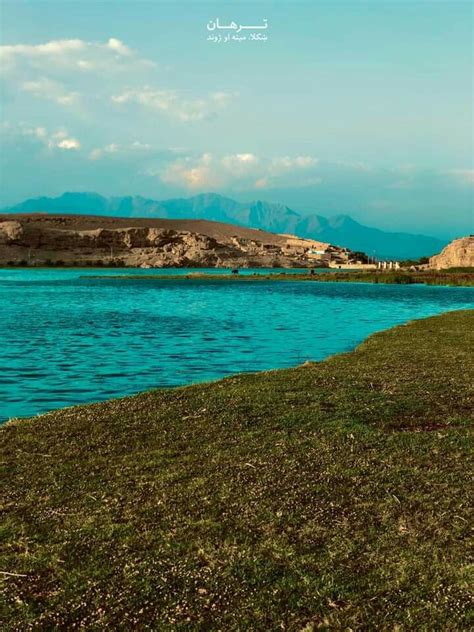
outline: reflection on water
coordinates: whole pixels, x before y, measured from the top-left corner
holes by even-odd
[[[474,306],[474,292],[472,288],[296,282],[225,283],[193,280],[153,281],[120,280],[112,278],[123,271],[107,270],[110,279],[88,279],[84,270],[5,270],[0,270],[0,419],[37,414],[58,407],[116,397],[155,387],[179,385],[218,378],[233,373],[291,366],[351,349],[372,333],[412,319]],[[134,271],[139,275],[150,271]],[[176,273],[167,269],[163,274]],[[86,274],[98,274],[95,269]]]

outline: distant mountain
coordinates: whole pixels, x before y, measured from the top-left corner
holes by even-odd
[[[158,201],[137,196],[115,197],[107,198],[94,193],[65,193],[57,198],[42,197],[28,200],[15,206],[3,209],[2,213],[27,213],[38,212],[68,214],[85,214],[137,218],[204,219],[250,227],[278,233],[289,233],[330,243],[384,259],[407,259],[436,254],[448,243],[430,236],[405,233],[393,233],[362,225],[345,214],[327,218],[316,214],[304,215],[284,205],[259,201],[245,203],[212,193],[202,194],[189,198]]]

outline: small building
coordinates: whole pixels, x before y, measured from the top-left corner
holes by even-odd
[[[377,268],[380,269],[387,270],[385,269],[394,270],[399,270],[401,266],[399,261],[378,261],[377,264]]]

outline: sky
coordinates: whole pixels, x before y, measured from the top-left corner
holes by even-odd
[[[296,210],[329,215],[345,213],[364,223],[392,230],[404,230],[449,238],[473,232],[473,156],[472,3],[450,1],[367,1],[194,2],[63,0],[59,2],[1,0],[1,101],[0,206],[12,205],[30,197],[59,195],[65,191],[94,191],[108,196],[135,195],[161,199],[213,191],[241,200],[260,199],[285,203]]]

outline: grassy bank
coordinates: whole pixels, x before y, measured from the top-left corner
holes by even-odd
[[[309,270],[305,273],[284,273],[278,272],[266,274],[218,274],[197,272],[184,275],[171,275],[145,274],[135,275],[131,274],[117,275],[96,275],[87,277],[89,278],[148,280],[162,280],[193,279],[206,280],[255,282],[264,280],[281,281],[345,282],[379,283],[384,284],[418,284],[474,287],[474,270],[470,268],[462,269],[457,268],[452,270],[430,271],[333,271],[311,274]]]
[[[8,423],[1,432],[4,475],[1,573],[5,598],[3,629],[172,630],[308,630],[324,629],[405,630],[464,630],[470,628],[466,550],[470,521],[466,482],[473,448],[469,438],[472,401],[474,311],[463,311],[415,322],[372,336],[355,351],[294,369],[234,377],[211,384],[150,392],[135,397],[57,411],[38,418]]]

